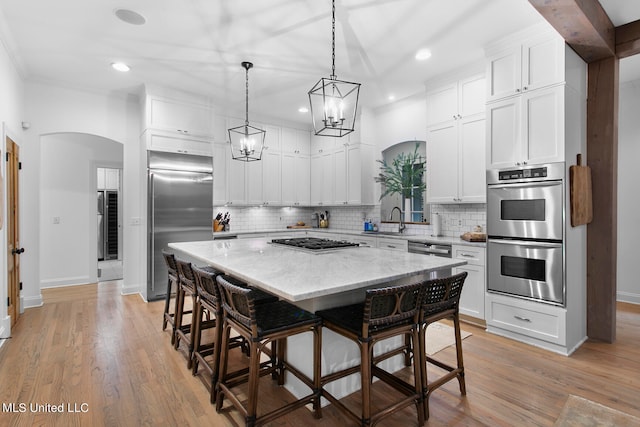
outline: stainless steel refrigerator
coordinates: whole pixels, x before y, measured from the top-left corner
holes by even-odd
[[[148,254],[147,297],[149,301],[164,298],[167,291],[167,272],[161,249],[168,249],[168,243],[173,242],[211,240],[212,236],[212,194],[213,190],[212,157],[148,151]]]

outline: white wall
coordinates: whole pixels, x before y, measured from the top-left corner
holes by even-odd
[[[631,302],[640,304],[640,282],[637,275],[638,253],[638,245],[640,241],[640,227],[638,223],[638,214],[640,210],[640,193],[637,188],[638,178],[638,163],[640,159],[640,122],[637,117],[640,110],[640,81],[627,83],[621,84],[619,94],[618,163],[618,210],[617,285],[617,300]]]
[[[97,282],[96,167],[103,166],[122,167],[123,147],[120,143],[92,135],[65,133],[41,136],[40,199],[41,206],[40,225],[40,278],[41,288],[91,283]]]
[[[140,256],[144,243],[143,224],[131,225],[131,218],[143,218],[144,203],[141,199],[140,160],[141,154],[139,138],[140,132],[140,107],[137,97],[117,93],[109,94],[87,92],[30,82],[26,87],[26,119],[33,125],[25,135],[27,149],[23,153],[22,159],[25,166],[21,177],[23,185],[21,193],[24,209],[23,226],[25,230],[22,241],[30,256],[22,259],[22,277],[25,306],[36,306],[42,303],[40,290],[41,286],[39,246],[40,242],[40,215],[52,216],[42,211],[40,200],[40,153],[43,136],[60,133],[81,133],[103,137],[123,144],[123,185],[124,225],[123,236],[124,242],[123,255],[124,277],[123,293],[138,292],[142,289],[145,262]]]
[[[8,55],[5,47],[0,40],[0,123],[2,127],[0,134],[1,138],[0,151],[4,156],[5,146],[5,135],[10,137],[23,148],[23,134],[20,123],[24,120],[24,84],[19,74]],[[7,279],[6,262],[7,258],[6,225],[5,223],[0,230],[0,275],[0,301],[6,301],[7,295]],[[8,316],[6,304],[0,304],[0,338],[7,338],[10,334],[10,320]],[[3,179],[3,191],[4,183],[6,162],[0,161],[0,174]],[[6,219],[6,193],[2,198],[2,216]],[[1,346],[3,341],[0,341]]]

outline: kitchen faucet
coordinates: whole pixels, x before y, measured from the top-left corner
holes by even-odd
[[[399,212],[399,220],[398,233],[402,233],[406,227],[405,226],[403,219],[403,212],[401,208],[397,206],[395,206],[391,211],[389,218],[389,220],[392,220],[393,212],[397,209]]]

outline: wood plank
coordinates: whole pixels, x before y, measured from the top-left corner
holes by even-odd
[[[616,56],[620,59],[638,54],[640,54],[640,20],[617,27],[615,35],[616,41]]]
[[[617,214],[618,126],[618,111],[619,61],[615,56],[588,64],[587,133],[587,158],[592,171],[593,207],[593,219],[587,229],[587,334],[590,338],[613,343],[616,336],[616,323],[615,310],[616,306],[617,250]]]
[[[529,0],[530,4],[549,22],[585,62],[589,63],[615,55],[615,28],[605,11],[597,0]]]
[[[0,400],[4,403],[88,403],[88,413],[0,413],[0,425],[95,426],[133,425],[199,425],[236,426],[244,424],[238,413],[227,404],[220,415],[210,403],[204,375],[194,377],[186,367],[184,356],[170,345],[169,333],[161,330],[163,301],[146,303],[137,295],[120,295],[121,282],[104,282],[100,284],[43,290],[44,306],[26,310],[7,342],[0,349]],[[431,417],[425,426],[457,425],[476,426],[530,426],[553,425],[569,395],[574,394],[635,416],[640,416],[640,385],[635,374],[640,370],[640,306],[618,303],[617,341],[612,344],[588,340],[570,358],[484,332],[483,328],[463,324],[461,328],[474,334],[463,341],[467,396],[460,396],[457,381],[449,382],[432,394],[430,402]],[[277,420],[271,426],[345,426],[345,418],[331,404],[323,409],[323,418],[316,421],[308,411],[301,409]],[[259,411],[266,411],[291,396],[266,376],[261,381],[261,398]],[[391,427],[416,426],[415,408],[410,407],[399,412],[380,424]],[[374,385],[375,407],[384,407],[393,390],[376,381]],[[454,347],[449,347],[435,355],[442,360],[451,361],[455,358]],[[359,396],[353,395],[344,399],[346,406],[359,407]],[[410,369],[404,369],[398,374],[410,380]],[[442,371],[431,366],[428,374],[433,377]],[[232,362],[236,364],[244,363],[243,356],[236,355]]]

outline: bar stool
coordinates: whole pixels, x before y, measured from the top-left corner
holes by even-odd
[[[420,323],[420,353],[422,372],[422,390],[424,406],[424,416],[427,421],[429,417],[429,398],[432,392],[450,380],[457,378],[459,383],[460,393],[466,396],[466,388],[464,374],[464,369],[459,317],[459,302],[464,282],[468,274],[466,271],[449,277],[430,280],[424,283],[425,294]],[[426,354],[427,326],[442,319],[448,319],[453,322],[455,334],[456,358],[456,366],[449,365]],[[428,381],[427,368],[427,363],[430,363],[448,372],[433,381]]]
[[[193,338],[194,342],[192,371],[194,376],[197,375],[200,363],[206,370],[211,377],[210,385],[211,403],[215,403],[216,397],[215,385],[218,379],[222,333],[223,314],[219,290],[215,279],[223,273],[211,268],[201,268],[193,266],[193,270],[197,292],[196,309]],[[214,319],[213,323],[214,333],[211,339],[203,341],[203,318],[206,312]],[[255,289],[256,303],[274,302],[278,300],[277,296]],[[229,338],[229,348],[241,347],[249,348],[242,336]],[[245,283],[229,276],[223,276],[228,281],[242,287],[248,287]]]
[[[185,343],[187,348],[187,368],[192,370],[194,342],[193,339],[197,316],[201,316],[204,312],[198,312],[197,307],[197,290],[193,271],[191,263],[180,259],[176,259],[176,263],[178,268],[179,282],[179,289],[177,301],[175,328],[176,326],[174,349],[179,349],[181,340]],[[215,320],[208,319],[200,323],[200,329],[209,329],[215,327]],[[184,311],[185,299],[191,296],[192,304],[192,311]],[[188,312],[192,314],[190,322],[186,324],[183,319]],[[208,267],[204,267],[212,271],[216,271]]]
[[[354,304],[315,312],[323,319],[323,326],[351,340],[359,346],[361,357],[359,365],[322,376],[322,395],[353,420],[363,426],[373,425],[382,419],[402,409],[412,405],[416,406],[419,426],[424,424],[420,359],[414,355],[413,360],[414,383],[410,384],[379,367],[378,363],[392,356],[400,355],[408,351],[412,353],[419,341],[418,328],[423,288],[422,283],[398,285],[377,289],[367,290],[364,303]],[[352,411],[326,390],[326,384],[359,372],[361,376],[361,386],[362,406],[360,416]],[[391,405],[374,413],[372,409],[372,377],[376,377],[405,395]],[[397,349],[374,357],[374,346],[382,340],[396,336],[402,337],[405,344]],[[403,339],[410,336],[408,343]]]
[[[163,250],[162,253],[167,268],[168,274],[167,293],[165,298],[165,302],[163,316],[163,322],[162,331],[166,330],[168,324],[170,324],[172,328],[171,339],[171,344],[175,345],[175,314],[177,311],[179,287],[179,280],[176,261],[174,254]],[[175,295],[173,313],[169,312],[171,299],[172,295]]]
[[[320,367],[321,319],[315,315],[285,301],[281,301],[256,304],[253,290],[237,286],[231,283],[222,276],[217,276],[224,314],[224,320],[219,379],[217,385],[216,411],[221,412],[225,396],[229,399],[235,408],[244,415],[246,426],[262,425],[305,405],[311,403],[316,418],[321,418],[320,395]],[[261,376],[277,373],[278,385],[284,384],[284,374],[285,370],[294,375],[311,389],[311,393],[303,397],[262,415],[257,415],[259,381]],[[313,378],[309,378],[296,368],[290,365],[285,358],[287,337],[306,332],[313,332]],[[246,340],[249,346],[249,368],[228,373],[229,345],[230,332],[232,328]],[[272,348],[277,355],[274,365],[273,360],[260,363],[260,357],[270,343],[276,343]],[[243,383],[248,383],[247,399],[245,404],[239,399],[243,392],[234,393],[234,388]]]

